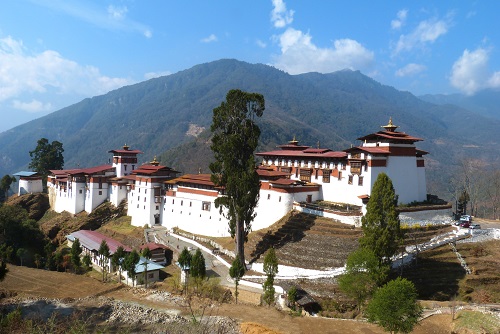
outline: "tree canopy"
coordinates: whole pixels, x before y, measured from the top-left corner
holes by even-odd
[[[245,263],[244,254],[244,244],[251,229],[251,224],[255,216],[254,210],[259,198],[260,183],[258,175],[255,169],[255,160],[254,153],[257,147],[261,131],[255,121],[255,117],[261,117],[265,108],[265,103],[263,95],[256,93],[249,93],[238,90],[230,90],[226,96],[226,101],[213,110],[213,118],[211,128],[213,134],[211,148],[214,154],[215,161],[210,164],[210,169],[212,173],[211,179],[214,185],[224,187],[224,196],[216,198],[215,204],[229,221],[229,232],[236,242],[236,253],[243,265]]]
[[[384,173],[380,173],[377,178],[373,186],[369,201],[367,205],[367,212],[362,218],[362,227],[364,234],[360,239],[360,245],[365,248],[371,249],[377,258],[379,259],[379,263],[390,263],[392,257],[396,252],[398,248],[401,235],[399,215],[396,210],[397,198],[391,179]]]
[[[360,247],[349,255],[347,260],[345,273],[338,278],[339,288],[347,295],[355,300],[359,311],[367,298],[372,294],[376,287],[386,280],[390,269],[388,265],[381,265],[373,252],[369,249]]]
[[[50,144],[47,138],[42,138],[37,141],[37,145],[34,150],[29,152],[31,159],[32,159],[28,167],[37,172],[43,176],[47,176],[49,174],[49,170],[58,170],[62,169],[64,165],[63,148],[63,144],[58,141],[54,141]]]
[[[369,321],[376,323],[387,331],[394,333],[410,333],[418,321],[422,314],[422,307],[417,300],[417,293],[413,283],[403,278],[398,278],[389,282],[382,287],[377,289],[372,299],[367,306],[366,313]]]

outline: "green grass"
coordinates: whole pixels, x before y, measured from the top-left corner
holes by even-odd
[[[492,315],[479,312],[471,311],[461,311],[458,315],[454,322],[454,331],[457,332],[461,330],[466,330],[475,332],[480,333],[497,333],[500,326],[500,320]]]

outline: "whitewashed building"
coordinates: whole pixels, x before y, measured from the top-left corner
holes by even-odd
[[[380,173],[386,173],[392,181],[400,203],[420,202],[427,200],[424,157],[427,152],[417,149],[415,143],[423,140],[398,131],[392,120],[381,131],[359,138],[361,145],[341,151],[334,151],[326,148],[302,146],[295,139],[273,151],[256,153],[263,161],[257,169],[261,181],[260,196],[255,212],[256,216],[251,229],[256,230],[268,227],[280,219],[299,203],[310,203],[320,200],[358,206],[364,208],[369,198],[374,182]],[[228,221],[215,205],[215,199],[224,195],[224,189],[216,186],[211,182],[209,174],[189,174],[177,177],[178,172],[168,167],[159,165],[156,158],[148,164],[137,165],[137,155],[143,152],[124,146],[123,149],[109,151],[113,156],[113,164],[84,169],[52,171],[48,184],[51,207],[58,212],[66,211],[76,213],[83,211],[90,212],[106,200],[117,206],[125,199],[128,206],[128,213],[134,226],[161,225],[171,228],[177,227],[188,232],[210,236],[229,236]]]
[[[26,194],[30,194],[43,192],[43,187],[42,176],[36,172],[28,171],[21,171],[12,175],[18,178],[18,196]]]
[[[324,148],[312,148],[308,146],[300,146],[296,140],[292,140],[288,144],[279,146],[280,150],[258,153],[263,159],[264,164],[276,170],[288,173],[291,179],[314,183],[321,187],[318,197],[323,200],[328,201],[362,206],[369,197],[374,183],[380,173],[386,173],[392,181],[400,203],[421,202],[427,199],[424,157],[427,152],[417,149],[414,143],[423,140],[397,131],[397,127],[390,120],[388,125],[383,126],[384,130],[359,138],[361,145],[337,152]]]

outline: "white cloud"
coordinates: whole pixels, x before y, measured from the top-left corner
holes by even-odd
[[[52,104],[50,103],[44,103],[40,101],[36,100],[32,100],[31,102],[24,102],[17,100],[13,100],[12,103],[12,107],[19,110],[25,111],[30,113],[34,113],[51,111],[52,109]]]
[[[63,58],[57,51],[47,50],[37,54],[27,51],[22,42],[16,40],[9,36],[0,40],[0,85],[0,102],[30,94],[48,93],[67,94],[79,96],[91,96],[105,93],[113,89],[132,83],[131,79],[121,78],[113,78],[102,75],[97,67],[89,66],[83,66],[71,60]],[[17,107],[24,106],[19,101]]]
[[[396,76],[401,77],[412,76],[422,72],[426,70],[428,68],[424,65],[413,63],[411,63],[397,70],[395,73]]]
[[[448,32],[450,24],[447,20],[429,19],[431,20],[421,21],[414,31],[409,34],[400,36],[398,41],[394,49],[395,54],[399,53],[403,51],[410,51],[417,47],[423,47],[430,43],[434,43],[440,36],[442,36]]]
[[[281,54],[274,57],[274,66],[283,70],[291,74],[296,74],[317,71],[315,72],[327,73],[348,68],[349,69],[367,69],[372,65],[374,58],[374,53],[364,47],[357,41],[350,39],[341,39],[334,41],[333,47],[327,48],[320,48],[313,44],[311,36],[293,28],[289,28],[278,38],[281,49]]]
[[[201,42],[206,43],[216,42],[218,39],[216,35],[215,34],[211,34],[211,35],[205,38],[201,39]]]
[[[453,64],[450,79],[451,85],[468,95],[472,95],[481,90],[487,88],[500,88],[500,72],[491,73],[488,68],[489,62],[489,51],[484,48],[479,48],[474,51],[465,50],[460,58]]]
[[[274,7],[271,13],[271,21],[276,28],[282,28],[292,23],[293,19],[294,11],[286,9],[286,5],[283,0],[272,0],[273,6]]]
[[[104,29],[125,31],[132,32],[138,32],[142,34],[147,38],[151,38],[152,34],[150,29],[145,25],[127,17],[128,10],[127,7],[119,7],[111,5],[104,7],[100,5],[97,5],[89,1],[73,0],[74,1],[58,0],[32,0],[35,4],[63,13]]]
[[[109,16],[113,19],[121,20],[124,19],[128,10],[126,6],[122,7],[118,7],[111,5],[109,5],[107,9]]]
[[[267,44],[266,46],[266,43],[261,40],[257,39],[256,41],[256,45],[261,48],[266,48]]]
[[[163,76],[166,76],[172,74],[172,72],[168,71],[162,71],[158,72],[149,72],[144,74],[144,77],[146,80]]]
[[[408,12],[407,8],[402,10],[400,10],[397,14],[397,19],[391,21],[391,28],[394,29],[399,29],[405,24]]]

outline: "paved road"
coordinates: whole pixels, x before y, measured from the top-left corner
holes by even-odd
[[[186,247],[193,252],[198,248],[194,241],[190,243],[187,238],[179,238],[169,233],[165,227],[155,227],[148,230],[147,234],[149,238],[148,242],[157,242],[167,246],[178,254]],[[229,268],[210,252],[200,249],[205,259],[207,271],[211,271],[210,276],[220,277],[220,283],[225,286],[234,288],[234,283],[230,281],[229,272]],[[240,289],[257,293],[262,293],[262,289],[259,289],[240,284],[238,289]]]

